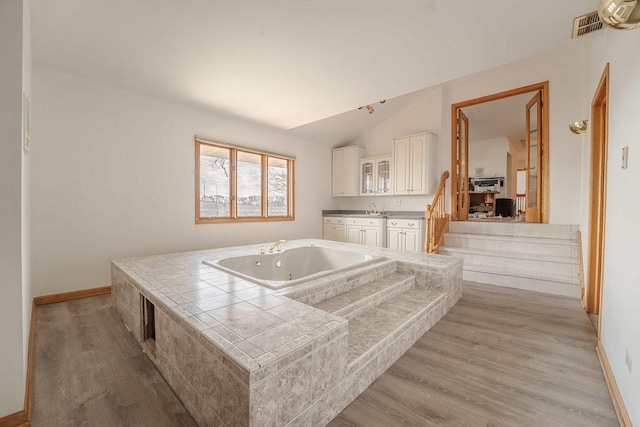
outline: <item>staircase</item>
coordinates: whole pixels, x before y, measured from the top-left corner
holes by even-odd
[[[462,280],[580,298],[580,284],[577,236],[578,226],[545,224],[456,221],[449,224],[449,232],[445,234],[444,245],[439,248],[439,253],[458,257],[464,260]]]
[[[444,305],[455,301],[446,298],[447,293],[440,289],[429,289],[424,286],[416,286],[416,276],[410,272],[400,272],[396,260],[384,260],[355,270],[348,277],[340,281],[326,282],[319,280],[317,286],[286,294],[291,298],[344,318],[349,321],[349,343],[347,375],[357,373],[361,385],[365,388],[387,369],[429,329],[440,319],[449,308]]]

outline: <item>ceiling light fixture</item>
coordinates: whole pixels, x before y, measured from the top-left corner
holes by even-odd
[[[370,105],[365,105],[367,106],[362,106],[358,108],[360,110],[364,108],[366,108],[367,112],[370,114],[371,114],[376,110]],[[380,104],[384,104],[386,101],[387,100],[383,100],[379,101]]]
[[[600,1],[597,11],[600,18],[607,26],[617,29],[632,29],[640,26],[640,5],[638,4],[638,0],[600,0]]]
[[[582,135],[586,134],[586,132],[588,125],[588,120],[582,120],[580,121],[574,122],[569,124],[569,128],[573,133],[578,135]]]

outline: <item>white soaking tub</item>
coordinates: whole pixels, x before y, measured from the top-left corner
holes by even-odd
[[[273,289],[277,289],[293,285],[333,273],[371,263],[382,258],[350,251],[311,245],[313,246],[298,247],[271,254],[261,254],[237,256],[208,261],[202,261],[206,264],[228,273]]]

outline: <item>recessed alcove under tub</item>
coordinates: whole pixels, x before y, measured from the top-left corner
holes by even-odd
[[[188,411],[200,425],[325,425],[363,391],[450,309],[461,296],[462,263],[454,257],[420,254],[310,239],[288,242],[285,250],[315,245],[371,256],[373,261],[280,289],[272,289],[203,264],[203,261],[256,254],[256,245],[112,261],[112,303],[138,343],[149,343],[149,311],[153,312],[155,355],[143,347]],[[400,277],[394,298],[411,297],[413,307],[421,297],[426,303],[414,310],[416,315],[367,351],[354,349],[355,331],[359,316],[369,316],[375,311],[363,306],[352,312],[354,319],[317,308],[331,299],[370,283],[382,283],[390,277]]]

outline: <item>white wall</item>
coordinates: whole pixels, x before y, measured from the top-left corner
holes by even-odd
[[[581,181],[581,141],[568,131],[567,124],[582,117],[583,113],[583,101],[581,61],[581,49],[576,48],[582,45],[583,41],[576,40],[574,45],[567,49],[562,49],[459,79],[446,84],[442,91],[441,157],[443,168],[447,170],[451,168],[450,158],[451,154],[451,115],[450,110],[451,104],[548,80],[550,84],[550,142],[550,181],[549,222],[556,224],[578,224],[580,217],[579,212]]]
[[[640,179],[640,139],[637,127],[640,102],[640,57],[628,53],[637,51],[640,41],[640,30],[626,31],[607,30],[604,36],[595,40],[589,60],[588,91],[584,106],[587,112],[606,63],[610,62],[610,74],[607,191],[603,295],[601,316],[602,324],[602,341],[627,410],[634,425],[640,425],[640,311],[640,271],[638,267],[638,247],[640,240],[640,229],[638,218],[640,210],[640,200],[637,196]],[[621,154],[623,146],[629,146],[629,162],[626,171],[621,168]],[[633,373],[628,372],[625,362],[625,353],[627,349],[634,360]],[[583,212],[582,228],[587,229],[587,212]],[[584,175],[588,176],[588,165],[586,161]],[[586,157],[589,144],[584,143]],[[582,206],[589,207],[586,199]]]
[[[469,141],[469,175],[474,177],[476,168],[484,168],[484,177],[506,177],[506,157],[508,145],[506,137],[486,140],[474,141]]]
[[[34,148],[32,156],[33,274],[34,296],[108,285],[110,281],[110,260],[118,258],[309,237],[322,237],[321,210],[334,206],[330,190],[331,148],[289,136],[284,132],[239,119],[192,109],[50,70],[36,67],[33,74],[33,124]],[[240,145],[296,156],[296,221],[290,222],[194,225],[194,138],[196,134]]]
[[[348,145],[357,145],[365,147],[367,157],[391,154],[393,150],[393,138],[424,132],[439,134],[441,122],[441,91],[440,86],[426,92],[426,94],[391,118],[383,122]],[[378,209],[386,211],[394,210],[411,211],[422,211],[432,198],[432,194],[425,196],[383,196],[361,197],[339,198],[335,199],[338,203],[340,209],[347,209],[362,210],[367,208],[371,202],[376,203]]]
[[[25,328],[23,312],[23,288],[22,261],[23,241],[22,184],[22,101],[23,79],[23,1],[0,0],[0,73],[0,199],[0,260],[0,281],[1,285],[0,310],[0,411],[0,418],[23,409],[25,386]]]

